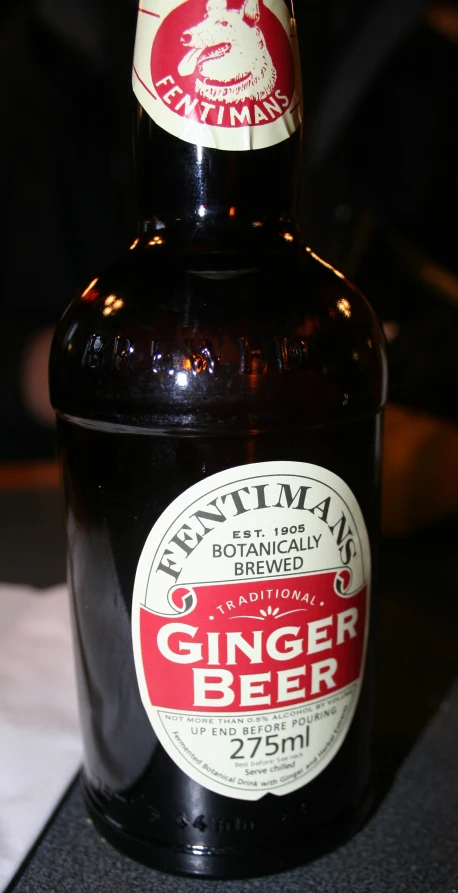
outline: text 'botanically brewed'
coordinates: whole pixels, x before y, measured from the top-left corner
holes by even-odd
[[[300,125],[302,117],[302,92],[295,25],[283,0],[142,0],[139,12],[134,61],[133,83],[134,91],[140,103],[157,124],[175,136],[197,145],[226,150],[248,150],[268,147],[287,139]]]
[[[326,469],[305,463],[270,462],[229,469],[207,478],[181,494],[157,520],[145,544],[136,574],[132,622],[136,669],[143,704],[159,740],[172,759],[189,776],[213,792],[253,801],[268,792],[283,796],[313,780],[333,759],[345,738],[357,705],[364,667],[369,611],[370,551],[366,528],[358,503],[344,481]]]

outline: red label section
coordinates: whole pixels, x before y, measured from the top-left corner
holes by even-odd
[[[353,596],[343,595],[349,582],[347,570],[281,579],[174,588],[170,594],[170,602],[180,613],[166,619],[142,607],[140,611],[141,650],[147,687],[151,704],[168,710],[233,712],[275,709],[315,700],[339,691],[361,676],[366,622],[367,591],[365,586]]]
[[[169,109],[182,117],[212,126],[232,128],[270,124],[282,117],[290,107],[295,87],[294,61],[288,35],[277,17],[259,0],[189,0],[175,8],[163,21],[154,40],[151,57],[151,78],[160,99]]]

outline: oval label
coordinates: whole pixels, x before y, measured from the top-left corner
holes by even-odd
[[[173,135],[191,143],[212,148],[241,151],[268,147],[287,139],[302,122],[302,93],[296,29],[283,0],[143,0],[139,12],[134,58],[133,89],[140,103],[157,124]]]
[[[195,484],[171,503],[153,526],[139,560],[134,589],[132,623],[135,663],[142,701],[156,735],[171,758],[190,777],[215,793],[247,800],[260,799],[267,791],[281,796],[302,787],[322,772],[339,750],[351,724],[361,689],[368,630],[370,586],[370,545],[364,519],[354,495],[342,479],[322,467],[298,462],[268,462],[228,469]]]

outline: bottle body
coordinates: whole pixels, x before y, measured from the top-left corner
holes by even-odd
[[[351,491],[362,513],[374,569],[377,551],[381,416],[385,393],[383,335],[366,301],[340,276],[303,247],[294,234],[282,232],[270,242],[264,237],[237,252],[176,249],[164,235],[144,236],[122,261],[89,287],[70,307],[56,332],[51,361],[51,394],[59,419],[66,485],[70,583],[73,599],[80,697],[85,743],[85,786],[89,810],[103,834],[131,855],[164,870],[213,877],[249,876],[282,869],[313,857],[337,844],[357,828],[368,806],[371,774],[370,745],[374,625],[368,622],[360,687],[347,728],[333,757],[321,771],[285,793],[258,788],[254,800],[248,794],[224,796],[217,780],[196,780],[196,771],[184,771],[153,726],[142,702],[132,640],[132,600],[145,543],[163,513],[182,494],[235,468],[264,469],[267,463],[307,463],[339,477]],[[263,682],[249,682],[248,731],[239,733],[264,750],[265,760],[250,762],[250,750],[238,776],[246,775],[246,785],[260,785],[264,777],[287,778],[299,770],[306,759],[293,753],[307,741],[274,729]],[[245,553],[232,531],[232,553],[237,548],[238,565],[260,621],[270,620],[283,590],[267,584],[300,565],[275,565],[276,573],[244,561]],[[303,544],[301,575],[310,568],[312,541],[296,533],[301,498],[292,506],[294,526],[278,530],[277,541]],[[177,618],[185,625],[184,642],[172,637],[178,661],[169,671],[181,670],[197,639],[192,613]],[[257,633],[249,630],[237,641],[257,673],[263,669],[253,651]],[[220,732],[211,740],[216,766],[231,737]],[[239,505],[238,537],[255,528]],[[289,683],[289,707],[298,706],[299,677]],[[315,628],[315,650],[326,656],[326,634]],[[213,683],[221,672],[222,656],[213,652]],[[280,674],[286,665],[292,638],[279,655]],[[177,582],[176,566],[168,562],[170,585]],[[200,716],[218,714],[216,704],[198,712]],[[281,758],[268,758],[287,739]],[[367,615],[374,613],[375,595],[373,586]],[[313,615],[304,613],[295,630]],[[239,745],[230,745],[236,763]]]

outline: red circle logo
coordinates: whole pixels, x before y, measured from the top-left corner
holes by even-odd
[[[294,61],[288,34],[277,16],[260,0],[188,0],[172,10],[160,25],[153,43],[151,57],[151,77],[158,96],[169,109],[182,117],[211,126],[234,127],[260,126],[274,122],[282,117],[291,106],[295,85]]]

